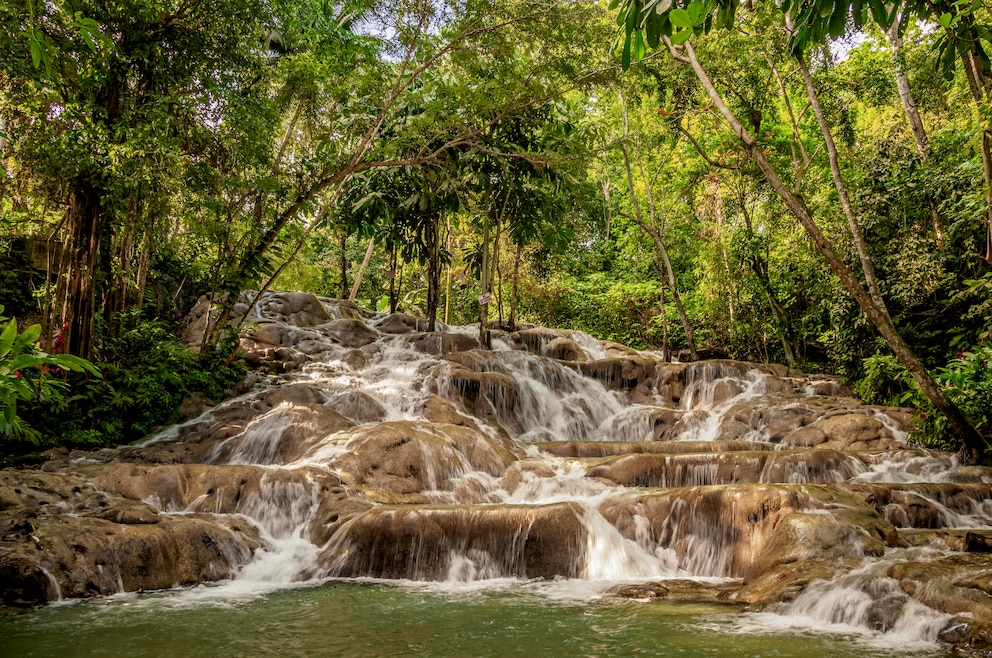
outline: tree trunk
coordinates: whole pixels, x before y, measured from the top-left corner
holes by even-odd
[[[661,283],[661,303],[660,312],[662,319],[662,329],[663,333],[662,340],[662,359],[665,361],[671,361],[671,358],[669,344],[669,330],[667,318],[665,287],[663,280]]]
[[[641,219],[639,204],[637,200],[631,168],[629,155],[626,143],[621,142],[622,150],[627,174],[628,184],[634,215],[634,221],[651,237],[656,248],[661,256],[665,271],[672,291],[674,300],[686,335],[687,347],[693,360],[698,360],[698,355],[695,347],[693,330],[683,306],[678,290],[673,269],[666,248],[659,232]]]
[[[812,108],[828,151],[830,167],[835,187],[838,193],[843,211],[848,223],[869,291],[875,305],[882,314],[889,315],[878,287],[874,270],[860,226],[854,214],[845,183],[841,174],[838,152],[827,122],[825,115],[819,102],[818,95],[810,71],[803,57],[799,55],[796,59],[803,77]],[[791,32],[791,21],[787,20],[788,26]]]
[[[347,244],[347,232],[343,230],[340,237],[340,298],[345,299],[349,293],[347,275],[348,263],[346,250]]]
[[[519,297],[518,293],[519,285],[519,268],[521,257],[522,246],[518,243],[515,249],[512,279],[512,285],[510,311],[508,320],[510,331],[516,331],[516,314]]]
[[[449,215],[447,226],[447,236],[446,240],[447,244],[447,251],[449,255],[449,262],[447,267],[446,282],[444,323],[449,325],[452,288],[452,264],[450,260],[452,251],[452,234]]]
[[[488,328],[488,301],[482,301],[481,296],[488,295],[490,286],[489,275],[490,267],[489,248],[490,236],[489,199],[487,194],[487,201],[483,217],[483,246],[480,287],[480,325],[479,340],[482,347],[491,349],[491,340]]]
[[[435,331],[440,294],[441,263],[440,258],[439,235],[440,217],[434,217],[428,220],[429,224],[426,230],[426,244],[428,256],[427,269],[427,277],[428,281],[427,294],[428,331]]]
[[[992,142],[987,129],[982,128],[982,156],[986,206],[987,241],[985,257],[986,261],[992,263]],[[978,67],[970,50],[961,54],[961,59],[966,78],[973,98],[980,115],[984,116],[985,90]]]
[[[370,238],[368,246],[359,270],[356,277],[350,293],[347,299],[349,302],[353,302],[357,295],[358,290],[363,279],[364,273],[374,250],[375,238]]]
[[[88,359],[92,358],[93,336],[93,325],[96,297],[96,283],[99,279],[97,270],[101,240],[106,222],[105,212],[101,206],[98,193],[90,183],[78,183],[72,193],[69,210],[68,223],[69,241],[65,248],[72,251],[69,262],[62,317],[64,352]]]
[[[913,95],[909,80],[904,68],[904,58],[902,48],[902,40],[899,34],[899,26],[900,20],[896,19],[887,32],[888,39],[892,50],[892,59],[894,74],[902,106],[913,135],[915,144],[922,163],[926,165],[929,159],[929,150],[927,133]],[[936,241],[939,247],[943,247],[945,243],[945,231],[943,219],[935,207],[931,207],[931,214]]]
[[[391,248],[390,259],[389,284],[389,296],[388,300],[389,306],[389,313],[395,313],[398,302],[397,277],[398,271],[398,251],[395,245]]]
[[[768,161],[757,141],[744,127],[728,107],[697,59],[691,43],[684,44],[685,57],[710,99],[743,145],[748,150],[766,179],[789,210],[804,228],[831,269],[877,329],[900,362],[914,378],[923,392],[947,419],[950,427],[962,442],[959,457],[963,463],[974,464],[979,462],[988,442],[934,380],[893,325],[888,315],[876,307],[871,297],[836,252],[819,229],[804,203],[791,192]]]
[[[908,77],[903,66],[902,40],[899,34],[899,20],[895,20],[887,32],[888,39],[892,50],[892,59],[895,79],[901,102],[913,135],[917,150],[923,162],[928,163],[928,138],[918,109],[913,97]]]

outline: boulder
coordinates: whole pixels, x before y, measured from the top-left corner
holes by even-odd
[[[337,343],[349,348],[359,348],[374,342],[378,339],[380,334],[361,320],[349,318],[341,318],[315,326],[314,330],[330,338]]]
[[[239,517],[220,518],[190,514],[179,516],[164,515],[145,502],[140,502],[98,489],[95,485],[75,475],[40,472],[14,472],[8,469],[0,472],[0,576],[5,584],[2,597],[4,605],[32,605],[60,598],[103,595],[124,591],[157,589],[227,578],[249,560],[262,543],[253,525]]]
[[[580,519],[581,509],[573,503],[558,503],[553,505],[527,506],[468,507],[382,506],[369,510],[342,528],[331,540],[321,555],[321,563],[330,575],[340,577],[403,578],[417,580],[470,580],[500,577],[537,578],[580,577],[586,541],[586,530]]]
[[[480,349],[479,340],[474,336],[461,333],[448,333],[436,331],[434,332],[424,332],[404,337],[404,342],[418,352],[437,356]]]
[[[394,313],[377,320],[374,323],[375,327],[379,332],[387,334],[401,334],[427,330],[428,324],[427,320],[401,313]]]
[[[347,451],[332,458],[328,465],[337,471],[345,484],[367,490],[382,490],[396,494],[418,494],[425,491],[453,490],[456,479],[466,474],[481,471],[495,476],[501,474],[516,458],[508,446],[494,440],[469,427],[452,425],[435,425],[421,422],[395,421],[355,429],[350,436],[341,437],[341,444]]]
[[[589,359],[586,353],[572,339],[561,337],[557,337],[550,341],[546,347],[544,353],[547,357],[559,360],[572,361],[588,361]]]

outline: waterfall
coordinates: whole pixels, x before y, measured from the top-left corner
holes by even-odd
[[[352,348],[320,326],[305,328],[307,364],[281,377],[281,387],[255,391],[143,442],[144,449],[205,436],[215,440],[204,461],[220,466],[264,469],[256,487],[242,481],[236,496],[209,490],[170,507],[149,499],[167,514],[237,514],[254,524],[264,545],[233,580],[245,587],[323,578],[386,578],[462,585],[492,581],[543,579],[587,591],[593,581],[601,592],[621,583],[721,584],[744,601],[751,583],[784,578],[770,611],[780,620],[808,620],[831,627],[850,627],[913,641],[933,642],[950,618],[886,574],[912,530],[933,551],[927,559],[944,559],[954,542],[974,542],[992,528],[992,473],[962,468],[951,455],[905,447],[906,433],[898,419],[843,397],[839,386],[806,380],[788,369],[725,361],[695,364],[668,364],[649,353],[614,357],[604,344],[581,332],[497,336],[498,352],[479,350],[471,328],[443,327],[427,341],[414,333],[384,334],[386,317],[371,315],[362,325],[371,337]],[[569,339],[588,361],[561,361],[544,355],[556,338]],[[793,565],[805,565],[818,576],[795,584],[787,576]],[[254,312],[265,320],[270,304],[255,299]],[[322,300],[332,318],[344,317],[332,300]],[[848,567],[836,574],[824,568],[842,563]]]

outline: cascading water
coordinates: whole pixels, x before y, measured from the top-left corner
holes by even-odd
[[[905,432],[892,416],[837,396],[837,386],[803,380],[801,373],[733,362],[668,365],[652,354],[620,353],[583,333],[543,334],[493,336],[499,352],[471,349],[476,329],[444,327],[435,335],[422,334],[415,321],[371,316],[360,322],[330,300],[322,300],[330,322],[286,331],[306,353],[305,365],[269,381],[275,385],[229,402],[142,444],[144,450],[208,435],[213,442],[201,460],[221,468],[262,469],[254,486],[243,477],[233,503],[213,487],[179,505],[150,500],[164,514],[236,515],[252,521],[263,544],[228,586],[264,588],[325,577],[411,579],[453,584],[542,578],[549,583],[573,582],[578,596],[629,583],[653,583],[656,592],[674,586],[724,587],[738,600],[791,600],[767,607],[783,619],[802,618],[826,625],[846,625],[932,643],[951,617],[926,606],[886,573],[912,530],[939,557],[950,555],[953,542],[976,542],[974,534],[992,530],[992,476],[988,471],[961,469],[951,456],[905,448]],[[272,305],[263,297],[254,306],[273,332]],[[543,355],[553,347],[585,361],[567,361]],[[792,576],[801,564],[815,577]]]

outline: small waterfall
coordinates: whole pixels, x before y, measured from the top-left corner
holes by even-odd
[[[815,581],[792,602],[775,606],[773,610],[787,619],[807,620],[819,628],[853,629],[857,632],[871,631],[886,634],[887,644],[896,646],[900,643],[913,644],[936,642],[938,634],[951,619],[950,615],[937,612],[913,599],[905,592],[898,581],[884,575],[886,568],[897,559],[870,561],[863,567],[835,579]]]
[[[677,558],[672,550],[657,547],[653,550],[644,545],[650,543],[646,534],[637,538],[641,541],[633,541],[620,534],[616,527],[606,520],[594,505],[586,505],[582,520],[588,536],[582,577],[587,580],[612,582],[635,581],[675,577],[684,574],[678,567]]]
[[[767,375],[753,368],[741,373],[739,368],[722,363],[708,364],[704,363],[687,368],[685,393],[681,399],[680,408],[686,412],[678,439],[686,441],[715,441],[719,436],[720,425],[727,412],[735,405],[743,401],[759,397],[767,393],[766,381]]]

